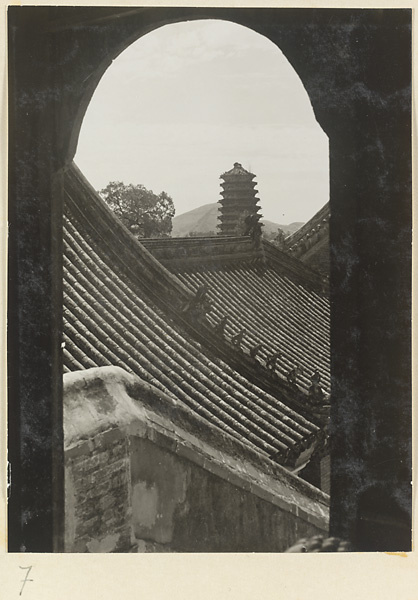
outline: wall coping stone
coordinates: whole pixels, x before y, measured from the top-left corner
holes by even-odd
[[[160,390],[118,367],[109,366],[68,373],[64,374],[64,444],[66,461],[83,453],[89,453],[94,446],[118,437],[139,437],[147,439],[186,460],[191,461],[209,472],[226,480],[236,486],[249,491],[259,497],[321,528],[326,528],[328,524],[329,496],[291,473],[283,467],[214,426],[193,412],[181,402],[165,394]]]

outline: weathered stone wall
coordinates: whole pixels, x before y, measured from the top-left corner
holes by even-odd
[[[129,468],[128,439],[120,434],[119,430],[113,429],[79,445],[66,452],[65,484],[66,488],[66,517],[65,538],[67,550],[75,552],[103,552],[129,549],[131,544],[130,535],[131,509],[128,492],[130,483]]]
[[[283,551],[301,536],[326,533],[328,524],[328,497],[279,466],[205,423],[173,399],[119,368],[105,367],[65,375],[66,499],[65,551],[72,552],[220,552]]]

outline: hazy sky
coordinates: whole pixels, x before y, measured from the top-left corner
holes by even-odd
[[[220,175],[238,162],[256,175],[262,212],[265,218],[284,224],[309,219],[329,199],[328,139],[316,121],[308,96],[298,76],[279,49],[269,40],[245,27],[224,21],[200,20],[164,26],[140,39],[121,54],[103,76],[88,108],[82,127],[75,161],[95,188],[100,190],[110,181],[141,184],[157,193],[165,191],[173,197],[177,214],[220,199]]]

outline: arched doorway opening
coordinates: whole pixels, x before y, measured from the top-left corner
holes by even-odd
[[[331,528],[347,539],[355,527],[357,495],[373,482],[383,482],[390,497],[410,499],[410,446],[411,432],[410,373],[410,164],[410,14],[409,10],[369,11],[360,10],[198,9],[130,9],[63,7],[9,7],[11,74],[9,184],[10,229],[9,336],[9,420],[16,442],[8,454],[14,466],[9,532],[16,532],[11,549],[51,550],[60,530],[53,527],[55,517],[59,523],[61,493],[53,491],[52,462],[57,465],[55,482],[63,481],[60,456],[61,406],[60,305],[61,186],[60,171],[72,161],[83,115],[100,78],[119,53],[144,34],[164,24],[198,18],[228,19],[263,34],[280,47],[299,75],[309,95],[317,119],[330,139],[330,174],[332,274],[331,278],[334,356],[332,367],[335,398],[333,409],[333,505],[331,509]],[[389,538],[384,550],[395,550]],[[37,484],[41,476],[44,483],[41,490]],[[23,523],[22,514],[33,515]]]
[[[304,223],[329,200],[329,173],[328,138],[316,121],[308,95],[294,69],[277,47],[270,40],[246,27],[222,20],[196,20],[163,26],[137,40],[114,61],[103,76],[91,100],[83,120],[75,161],[95,189],[100,191],[110,181],[140,183],[153,190],[164,190],[173,197],[177,215],[216,201],[219,196],[219,175],[237,160],[248,170],[256,173],[263,217],[273,223]]]

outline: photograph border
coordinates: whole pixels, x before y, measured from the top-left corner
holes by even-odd
[[[280,555],[231,555],[143,556],[134,558],[128,555],[96,556],[35,555],[29,560],[23,555],[5,553],[0,559],[0,572],[5,574],[5,591],[11,598],[19,594],[19,587],[25,576],[25,565],[32,567],[26,590],[33,597],[45,598],[45,590],[61,591],[64,599],[77,592],[86,598],[100,592],[101,597],[109,597],[113,593],[124,593],[129,597],[135,593],[148,593],[157,598],[163,597],[174,585],[182,597],[192,595],[205,599],[221,593],[228,593],[229,597],[252,598],[263,593],[263,597],[277,597],[277,590],[286,590],[286,598],[309,597],[319,597],[324,589],[340,598],[362,597],[378,587],[380,598],[393,597],[394,590],[408,598],[414,588],[413,582],[418,582],[416,555],[414,551],[404,555],[400,553],[375,553],[346,556],[304,556],[303,575],[297,557]],[[160,3],[81,3],[75,2],[68,5],[93,6],[155,6]],[[7,158],[4,152],[1,157],[3,193],[6,189],[7,169]],[[5,445],[1,444],[1,462],[5,477],[3,481],[7,480],[7,463]],[[112,562],[117,572],[111,583],[105,576]],[[5,337],[6,321],[2,314],[2,339],[4,355],[6,351]],[[343,8],[340,3],[320,4],[316,8]],[[2,115],[3,126],[7,134],[7,100]],[[312,8],[311,4],[294,2],[290,7]],[[381,3],[377,6],[364,2],[360,8],[378,8],[387,3]],[[2,233],[6,233],[5,219],[6,205],[2,205],[3,214]],[[394,8],[414,8],[412,4],[406,5],[398,4]],[[2,364],[4,388],[6,381],[5,366]],[[6,415],[6,404],[2,402],[2,417]],[[5,257],[6,253],[6,240],[3,234],[2,239]],[[2,499],[7,493],[7,486],[2,486]],[[4,528],[4,549],[6,549],[6,528]],[[3,282],[6,277],[6,269],[3,263]],[[287,8],[286,3],[281,5],[273,8]],[[8,99],[4,90],[3,100]],[[357,8],[350,3],[349,9]],[[210,579],[210,584],[201,585]],[[77,582],[74,590],[74,582],[74,576]]]

